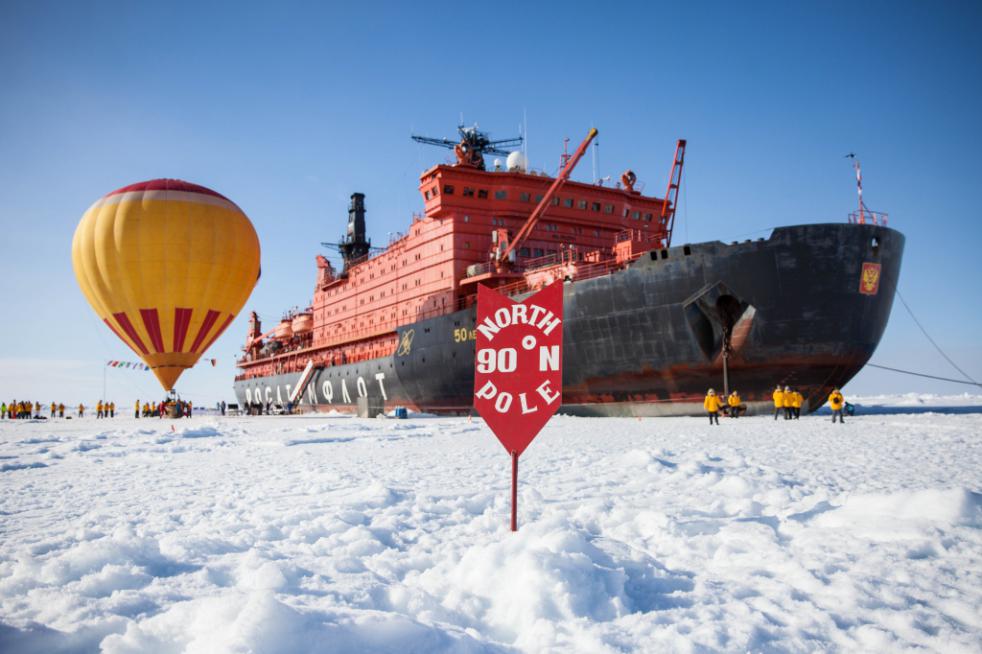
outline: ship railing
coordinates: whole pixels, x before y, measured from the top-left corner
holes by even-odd
[[[874,225],[879,225],[886,226],[888,222],[888,214],[884,212],[873,211],[866,209],[867,210],[853,212],[849,214],[849,223],[854,224],[865,224],[870,223]]]
[[[643,243],[652,242],[659,242],[663,239],[663,235],[630,228],[618,232],[615,236],[615,242],[619,243],[627,241],[635,241]]]

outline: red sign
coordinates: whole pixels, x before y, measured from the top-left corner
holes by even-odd
[[[563,285],[558,281],[519,303],[484,286],[479,286],[476,329],[474,406],[508,452],[516,457],[524,451],[561,404],[562,384]]]
[[[880,264],[874,263],[864,262],[862,268],[859,291],[862,294],[873,295],[877,294],[880,278],[881,267]]]

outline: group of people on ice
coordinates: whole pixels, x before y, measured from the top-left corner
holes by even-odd
[[[29,419],[40,415],[42,408],[40,403],[27,401],[21,401],[13,400],[8,404],[4,402],[0,404],[0,418],[5,419]]]
[[[717,395],[714,389],[710,388],[704,399],[704,407],[708,414],[710,424],[719,424],[719,416],[721,412],[726,414],[731,418],[737,418],[746,411],[746,407],[742,402],[738,393],[735,389],[724,399],[722,394]],[[799,419],[804,397],[799,391],[788,386],[777,385],[772,395],[774,406],[774,420],[783,414],[785,420]],[[844,423],[843,412],[846,404],[840,389],[834,388],[827,400],[832,412],[832,421]]]
[[[190,418],[192,414],[193,408],[192,402],[172,398],[158,403],[143,402],[142,406],[139,400],[135,400],[134,411],[134,418],[160,417],[159,418],[169,417],[173,418],[178,417]]]

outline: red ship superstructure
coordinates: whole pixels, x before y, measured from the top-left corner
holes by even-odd
[[[593,129],[576,154],[565,156],[558,178],[526,171],[520,152],[510,157],[510,169],[483,170],[462,141],[457,147],[457,164],[433,166],[421,175],[419,188],[424,204],[423,216],[414,215],[409,230],[376,252],[366,238],[364,194],[351,195],[347,233],[338,247],[345,263],[339,272],[324,256],[316,256],[318,273],[312,304],[305,312],[289,312],[274,329],[263,335],[257,315],[252,317],[239,379],[301,371],[312,359],[314,366],[338,365],[393,355],[398,345],[397,327],[464,309],[474,303],[478,283],[512,286],[512,291],[533,290],[559,277],[571,279],[600,274],[647,251],[667,245],[672,211],[669,201],[641,194],[634,173],[628,170],[614,187],[565,180],[596,133]],[[680,174],[684,140],[680,142],[672,177]],[[528,232],[519,245],[510,241],[525,228]],[[514,245],[506,260],[495,257],[505,253],[509,245]]]

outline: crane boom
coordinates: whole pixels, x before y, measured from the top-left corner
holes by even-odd
[[[666,226],[666,232],[665,247],[670,247],[673,233],[678,194],[681,181],[681,177],[684,161],[685,148],[687,143],[685,139],[679,139],[673,161],[665,196],[665,202],[662,208],[661,217],[662,224]]]
[[[586,151],[589,145],[598,133],[597,129],[591,128],[586,137],[576,150],[569,158],[565,165],[515,237],[498,258],[498,263],[506,261],[511,253],[525,241],[538,221],[544,213],[554,195],[570,176],[579,161]]]

